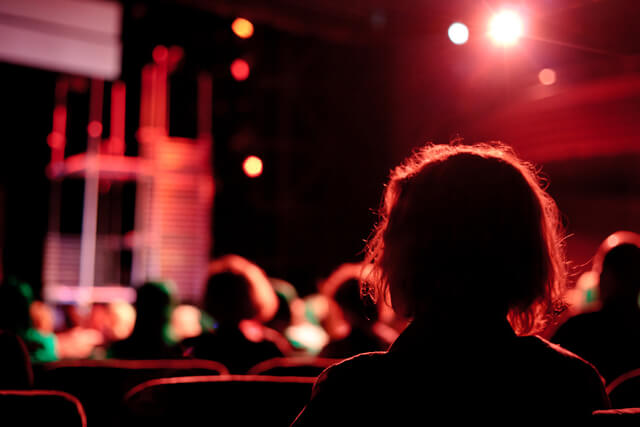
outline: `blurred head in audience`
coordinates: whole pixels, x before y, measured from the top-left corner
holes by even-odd
[[[29,284],[10,278],[0,286],[0,330],[11,331],[20,337],[24,342],[27,348],[30,357],[33,362],[48,362],[57,360],[56,339],[55,335],[50,332],[42,332],[34,328],[30,308],[33,301],[33,293]]]
[[[135,304],[136,312],[136,318],[132,334],[143,333],[163,332],[167,335],[170,323],[171,315],[175,303],[173,295],[173,283],[166,281],[151,281],[143,284],[138,290]]]
[[[628,306],[637,311],[638,307],[640,288],[640,235],[626,231],[618,231],[605,239],[594,259],[594,269],[599,275],[599,285],[600,299],[603,305],[620,307]]]
[[[462,327],[485,323],[492,324],[506,316],[517,334],[530,334],[541,330],[558,311],[560,298],[565,288],[566,266],[562,246],[562,232],[555,203],[544,190],[533,167],[517,158],[510,148],[497,144],[468,145],[427,145],[393,171],[385,191],[379,221],[367,248],[367,261],[374,266],[363,285],[363,292],[375,298],[388,299],[397,313],[408,318],[457,322]]]
[[[32,327],[32,320],[30,312],[30,307],[33,300],[33,294],[31,289],[28,284],[19,282],[16,280],[10,279],[0,286],[0,329],[12,331],[19,334],[22,334]]]
[[[55,328],[54,327],[54,315],[53,311],[51,307],[45,303],[41,301],[34,301],[30,306],[29,310],[32,321],[35,328],[39,331],[43,333],[53,333]]]
[[[181,304],[173,310],[171,321],[172,328],[176,338],[179,341],[183,339],[198,336],[202,331],[201,317],[202,319],[201,311],[195,306],[187,304]]]
[[[277,297],[266,275],[259,267],[245,259],[236,255],[227,255],[211,262],[204,297],[204,311],[213,318],[219,327],[236,327],[243,320],[253,320],[264,322],[271,320],[277,311],[278,303]]]

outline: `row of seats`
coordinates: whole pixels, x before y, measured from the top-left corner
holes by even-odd
[[[78,398],[85,410],[92,427],[110,426],[115,424],[119,415],[113,408],[119,408],[126,393],[139,384],[162,378],[189,377],[213,378],[217,376],[224,377],[226,382],[230,378],[228,369],[224,365],[214,361],[194,359],[156,360],[83,360],[54,362],[34,366],[34,386],[39,389],[63,391]],[[246,378],[252,378],[251,375],[301,377],[314,379],[324,369],[338,360],[310,357],[297,357],[295,358],[276,358],[259,364],[253,367]]]
[[[269,419],[274,422],[265,425],[288,425],[308,400],[315,377],[328,365],[335,363],[336,359],[306,358],[278,358],[256,365],[248,375],[231,375],[224,366],[216,362],[195,359],[136,361],[115,360],[97,361],[88,360],[57,362],[35,366],[35,387],[40,390],[14,392],[6,391],[0,397],[0,409],[4,415],[22,407],[17,401],[29,400],[34,407],[42,407],[42,411],[23,411],[33,417],[44,416],[56,406],[67,415],[73,413],[73,422],[64,425],[86,425],[87,419],[90,427],[168,423],[200,425],[213,417],[222,425],[232,424],[241,425]],[[624,388],[631,384],[640,385],[640,369],[618,382],[612,382],[607,389],[616,408],[626,408],[594,413],[594,419],[614,419],[640,418],[639,389]],[[620,405],[620,392],[625,391],[629,405]],[[18,425],[43,425],[36,422],[22,422]]]

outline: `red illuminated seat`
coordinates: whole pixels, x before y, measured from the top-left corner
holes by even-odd
[[[282,377],[255,375],[226,375],[222,376],[200,376],[167,378],[148,381],[135,387],[125,396],[123,425],[128,426],[154,425],[225,426],[237,425],[288,426],[302,409],[309,399],[315,378],[309,377]]]
[[[248,374],[283,376],[297,376],[316,377],[326,368],[342,360],[342,359],[311,357],[281,357],[266,360],[257,364],[248,370]]]
[[[229,370],[223,365],[214,361],[194,359],[158,360],[84,360],[56,362],[35,366],[35,381],[36,387],[64,391],[77,397],[84,406],[91,427],[111,426],[120,407],[125,393],[134,386],[150,379],[189,375],[210,375],[227,374]]]
[[[606,388],[607,393],[609,396],[613,408],[625,408],[640,407],[640,369],[634,369],[620,376],[608,384]]]
[[[44,390],[0,390],[0,424],[7,427],[18,426],[23,427],[56,425],[68,427],[87,427],[87,421],[83,407],[78,399],[70,394],[58,391]]]

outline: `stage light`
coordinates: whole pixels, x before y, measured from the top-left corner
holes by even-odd
[[[98,138],[102,135],[102,131],[103,129],[102,124],[98,121],[93,120],[89,123],[87,127],[87,131],[89,136],[93,138]]]
[[[448,33],[449,38],[451,42],[457,45],[461,45],[467,42],[469,37],[469,31],[466,25],[462,23],[458,22],[454,22],[449,26]]]
[[[509,10],[503,10],[492,17],[489,23],[489,35],[496,44],[504,46],[509,46],[514,45],[523,34],[523,22],[520,16],[516,12]]]
[[[549,68],[546,68],[541,70],[538,74],[538,78],[541,84],[546,85],[553,85],[556,81],[556,74],[554,70]]]
[[[251,155],[246,158],[243,163],[243,170],[246,175],[251,178],[255,178],[261,175],[263,170],[263,165],[262,161],[259,157]]]
[[[245,60],[241,59],[236,59],[231,63],[230,67],[230,71],[234,79],[238,81],[242,81],[246,80],[249,76],[250,72],[250,66]]]
[[[154,48],[152,52],[152,56],[155,62],[158,64],[166,62],[169,56],[169,51],[166,47],[162,45],[159,45]]]
[[[253,24],[249,20],[242,18],[236,18],[233,22],[231,26],[232,30],[237,37],[244,39],[248,39],[253,35],[254,29]]]

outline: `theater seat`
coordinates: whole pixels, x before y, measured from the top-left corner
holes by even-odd
[[[215,361],[192,359],[157,360],[84,360],[54,362],[34,367],[36,387],[45,389],[60,390],[72,394],[79,399],[86,411],[90,427],[101,427],[112,426],[115,422],[114,418],[118,412],[123,398],[127,391],[136,385],[151,379],[187,375],[209,375],[228,374],[227,367]]]
[[[209,426],[240,426],[251,425],[274,426],[288,426],[302,409],[309,399],[315,378],[309,377],[283,377],[252,375],[226,375],[222,376],[200,376],[167,378],[148,381],[133,388],[125,397],[122,425],[131,427],[144,425]]]
[[[0,424],[4,427],[36,427],[52,425],[70,427],[87,427],[87,421],[84,410],[79,400],[70,394],[58,391],[44,390],[0,390]]]
[[[629,408],[640,407],[640,369],[634,369],[620,376],[608,384],[606,388],[607,393],[609,396],[613,408]]]
[[[316,377],[326,368],[342,360],[342,359],[311,357],[280,357],[266,360],[257,364],[248,370],[247,374],[262,375],[285,376],[297,376]]]
[[[599,410],[594,412],[592,418],[587,425],[608,427],[611,426],[635,426],[640,425],[640,407],[638,408],[625,408],[621,409]]]

